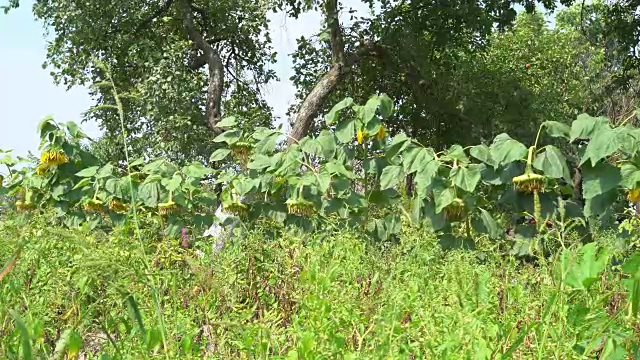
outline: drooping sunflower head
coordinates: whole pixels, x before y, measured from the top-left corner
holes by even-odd
[[[113,198],[108,204],[109,209],[112,211],[120,214],[125,213],[128,211],[128,206],[119,200],[115,198]]]
[[[177,209],[177,205],[174,201],[170,200],[168,202],[164,203],[159,203],[158,206],[158,213],[161,215],[167,215],[172,213]]]
[[[15,203],[16,209],[20,212],[22,212],[28,210],[30,207],[22,200],[17,200]]]
[[[104,213],[104,204],[101,200],[97,199],[90,199],[83,204],[83,208],[86,212],[91,213],[100,213],[100,214]]]
[[[64,152],[60,150],[55,149],[51,149],[46,151],[41,154],[40,160],[41,164],[47,168],[53,166],[58,166],[68,162],[68,158]]]
[[[544,189],[544,184],[545,176],[531,172],[515,177],[514,177],[512,181],[517,191],[528,194],[538,192],[542,192]]]
[[[636,187],[636,188],[630,190],[627,195],[627,199],[634,204],[640,202],[640,187]]]
[[[240,141],[230,145],[231,153],[241,164],[246,165],[251,151],[251,144],[247,142]]]
[[[247,215],[249,210],[249,206],[245,203],[240,200],[241,199],[235,198],[237,199],[233,199],[230,203],[223,204],[223,209],[228,212],[236,216],[243,217]]]
[[[455,198],[450,204],[445,207],[443,211],[445,219],[448,221],[458,221],[462,219],[466,213],[466,209],[463,200],[459,198]]]
[[[289,214],[306,217],[310,217],[314,212],[315,208],[313,203],[310,201],[300,197],[300,198],[289,199],[286,201],[287,211]]]

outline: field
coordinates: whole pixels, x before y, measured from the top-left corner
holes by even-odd
[[[175,243],[149,241],[146,235],[125,227],[112,232],[69,230],[47,226],[46,218],[31,219],[27,225],[9,213],[0,224],[0,236],[7,245],[0,249],[0,259],[10,259],[22,243],[22,253],[0,284],[0,351],[6,359],[23,358],[51,358],[75,355],[85,359],[199,358],[218,359],[270,358],[295,359],[578,359],[583,358],[618,359],[637,358],[640,321],[633,317],[619,266],[615,266],[615,237],[599,236],[601,246],[577,245],[546,260],[530,263],[488,252],[443,250],[429,230],[405,231],[396,243],[375,244],[348,230],[326,230],[310,235],[277,228],[258,228],[229,241],[219,253],[212,253],[212,239],[200,238],[187,249]]]

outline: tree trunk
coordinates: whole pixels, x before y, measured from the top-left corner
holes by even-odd
[[[326,100],[333,90],[338,86],[344,75],[343,65],[339,64],[334,64],[330,70],[325,74],[306,97],[299,110],[294,124],[290,133],[290,144],[299,140],[306,135]]]
[[[190,0],[180,0],[179,4],[186,31],[189,38],[202,53],[202,57],[196,58],[190,66],[193,69],[204,60],[208,68],[209,82],[207,89],[207,96],[205,108],[205,116],[207,124],[214,132],[219,133],[222,131],[216,124],[221,120],[221,100],[224,89],[224,65],[218,52],[212,45],[208,43],[202,33],[198,31],[195,24]]]

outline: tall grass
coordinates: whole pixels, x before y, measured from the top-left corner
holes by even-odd
[[[16,265],[0,284],[0,357],[9,359],[21,357],[42,358],[73,354],[90,358],[141,359],[145,358],[270,359],[498,359],[503,358],[534,359],[637,358],[640,322],[633,316],[619,269],[610,266],[608,247],[576,247],[536,265],[488,253],[481,259],[472,251],[443,251],[432,234],[415,231],[404,232],[398,244],[370,244],[351,230],[327,231],[309,236],[284,229],[258,228],[235,239],[216,255],[211,254],[211,240],[198,239],[191,250],[158,238],[152,228],[139,233],[148,259],[132,246],[131,229],[121,228],[110,233],[64,230],[49,226],[45,218],[36,218],[24,226],[10,217],[0,222],[0,260],[10,259],[24,238],[28,240]],[[146,278],[152,276],[160,290],[157,299],[148,290]],[[162,312],[165,322],[158,322],[156,312]],[[599,243],[608,244],[608,238],[599,238]]]

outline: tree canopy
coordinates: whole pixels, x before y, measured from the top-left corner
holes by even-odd
[[[68,87],[98,83],[90,90],[97,106],[85,116],[98,122],[105,135],[94,145],[106,159],[121,160],[124,156],[122,147],[114,146],[124,128],[132,154],[150,156],[162,155],[179,162],[197,160],[206,162],[216,146],[212,139],[221,132],[217,124],[226,116],[237,116],[246,129],[274,125],[274,115],[263,93],[264,86],[277,78],[271,67],[276,61],[267,14],[280,10],[293,17],[315,9],[323,15],[322,30],[313,37],[298,39],[298,50],[293,54],[295,74],[291,79],[298,90],[295,103],[288,112],[291,119],[290,143],[324,127],[321,117],[346,95],[360,102],[376,93],[385,93],[394,99],[398,112],[386,125],[389,132],[404,132],[439,149],[455,142],[466,144],[490,139],[504,130],[525,139],[535,136],[535,129],[545,120],[569,121],[578,111],[596,113],[621,107],[622,98],[629,103],[635,71],[638,20],[631,10],[638,6],[634,1],[580,3],[544,0],[477,1],[447,0],[416,1],[365,0],[371,11],[366,17],[354,13],[343,0],[238,0],[228,1],[182,0],[110,2],[105,1],[37,0],[33,7],[33,14],[54,32],[54,39],[48,47],[46,65],[52,66],[55,81]],[[98,84],[110,79],[124,96],[125,121],[123,125],[112,107],[113,95]],[[551,28],[540,11],[556,11],[556,26]],[[112,80],[94,64],[96,58],[111,68]],[[18,0],[10,0],[4,11],[19,6]],[[559,4],[571,7],[557,11]],[[350,16],[349,26],[341,21]],[[526,9],[519,17],[516,9]]]

